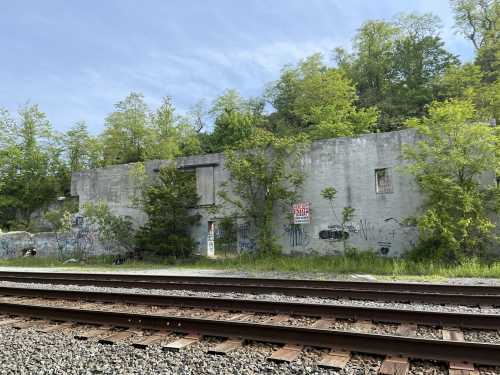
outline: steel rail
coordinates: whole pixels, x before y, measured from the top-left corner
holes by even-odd
[[[169,306],[225,310],[233,312],[240,311],[318,317],[332,317],[344,319],[363,320],[370,320],[378,322],[393,323],[407,322],[431,326],[454,326],[463,328],[482,329],[500,329],[500,314],[484,314],[411,310],[357,306],[268,301],[245,299],[183,296],[151,295],[129,293],[72,291],[65,290],[0,287],[0,295],[22,297],[34,297],[43,298],[101,302],[161,306]]]
[[[329,348],[339,348],[345,350],[382,355],[400,355],[412,358],[446,361],[467,361],[475,364],[492,365],[500,365],[500,345],[470,342],[449,341],[441,340],[350,332],[331,330],[273,325],[268,324],[193,318],[140,314],[42,306],[6,303],[1,302],[0,307],[0,313],[46,319],[68,321],[90,324],[103,324],[124,327],[159,330],[164,329],[169,329],[175,332],[186,333],[196,332],[203,335],[225,337],[238,337],[244,339],[277,343],[293,343],[310,346]]]
[[[0,271],[0,280],[6,280],[11,281],[16,278],[52,279],[87,279],[113,281],[175,283],[222,285],[255,286],[290,287],[329,289],[355,289],[375,291],[391,291],[429,293],[467,294],[484,295],[500,295],[500,286],[443,284],[433,283],[418,283],[382,282],[330,280],[288,279],[241,277],[222,277],[154,275],[113,273],[55,272],[57,273],[43,272]]]
[[[357,284],[359,289],[353,289],[297,286],[254,284],[230,284],[231,278],[208,278],[221,280],[213,283],[197,281],[193,283],[173,281],[134,281],[100,278],[94,278],[96,274],[72,274],[64,279],[57,273],[47,273],[45,277],[4,276],[0,275],[0,280],[16,282],[67,285],[132,288],[172,290],[188,290],[208,292],[266,294],[279,294],[295,296],[329,298],[346,298],[364,300],[433,303],[438,304],[485,305],[500,306],[500,294],[478,294],[448,293],[436,293],[412,291],[396,291],[384,289],[360,289],[374,283],[367,283],[361,282]],[[78,275],[73,278],[72,275]]]

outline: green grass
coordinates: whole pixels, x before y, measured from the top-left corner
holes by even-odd
[[[99,269],[113,270],[128,269],[156,269],[174,267],[197,269],[215,269],[233,271],[243,271],[251,273],[266,272],[292,273],[326,275],[351,274],[368,274],[378,276],[382,278],[429,279],[457,277],[471,277],[500,278],[500,261],[488,264],[475,260],[469,260],[457,266],[444,265],[431,262],[411,262],[403,259],[387,258],[379,256],[369,252],[360,252],[355,254],[339,256],[321,256],[315,255],[295,256],[257,257],[248,256],[214,259],[201,258],[174,262],[165,260],[152,262],[129,261],[122,265],[116,266],[112,265],[112,257],[104,256],[89,258],[83,263],[73,263],[65,264],[57,259],[37,257],[9,259],[0,260],[0,266],[47,267],[61,267],[86,270]]]
[[[192,267],[199,268],[232,269],[253,272],[283,272],[306,273],[339,274],[367,274],[388,277],[404,277],[409,276],[437,278],[444,277],[475,277],[500,278],[500,262],[486,264],[476,260],[471,260],[455,266],[443,265],[430,262],[411,262],[403,259],[387,258],[368,253],[360,253],[352,256],[308,256],[292,257],[280,256],[272,258],[259,258],[247,257],[215,260],[207,259],[202,259],[191,265]]]
[[[169,265],[166,261],[160,262],[127,261],[125,264],[117,266],[113,265],[112,262],[115,257],[111,256],[97,256],[87,258],[84,262],[72,263],[65,263],[57,258],[49,257],[26,257],[7,259],[0,259],[0,266],[37,267],[59,267],[81,269],[91,269],[95,268],[110,269],[116,269],[120,268],[127,269],[140,269],[163,268]]]

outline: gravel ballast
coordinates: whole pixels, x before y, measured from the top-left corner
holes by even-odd
[[[15,330],[8,328],[0,328],[0,374],[214,374],[339,374],[337,371],[318,368],[316,364],[322,352],[314,349],[304,350],[299,359],[292,363],[274,363],[266,359],[277,346],[268,344],[256,343],[244,346],[226,356],[206,355],[207,348],[215,344],[214,340],[204,340],[178,352],[164,351],[159,344],[143,350],[133,348],[125,344],[105,345],[98,344],[95,340],[83,341],[74,340],[67,334],[39,334],[31,330]],[[377,374],[378,362],[367,356],[352,360],[343,374]]]
[[[479,314],[500,314],[500,308],[496,308],[489,306],[478,307],[454,305],[443,305],[420,303],[407,303],[355,300],[339,298],[340,299],[308,297],[298,297],[275,294],[257,294],[205,292],[185,290],[137,289],[139,288],[118,288],[87,286],[49,284],[21,283],[6,281],[0,281],[0,287],[10,287],[40,289],[70,290],[79,291],[104,292],[127,293],[153,295],[190,296],[211,297],[245,299],[285,302],[309,303],[339,305],[346,305],[381,308],[390,308],[408,310],[435,311],[448,312],[465,312]]]
[[[208,338],[178,352],[163,351],[160,345],[155,345],[144,350],[136,349],[126,344],[104,345],[97,343],[95,339],[80,341],[74,339],[73,335],[79,328],[70,333],[54,333],[48,334],[38,333],[32,329],[15,330],[10,327],[0,327],[0,374],[270,374],[330,374],[359,375],[376,374],[384,357],[354,354],[345,369],[341,371],[318,368],[317,363],[322,354],[328,351],[312,348],[305,348],[296,362],[276,364],[265,359],[280,346],[262,343],[252,343],[245,345],[226,356],[218,356],[207,354],[207,349],[215,345],[220,339]],[[399,303],[340,299],[306,298],[280,295],[276,294],[260,295],[229,293],[196,292],[185,290],[157,290],[21,283],[0,281],[0,286],[24,288],[106,292],[231,298],[275,301],[406,309],[429,311],[464,312],[480,314],[500,314],[500,308],[426,304],[418,303]],[[427,361],[412,361],[410,363],[410,374],[424,375],[429,374],[439,375],[448,373],[446,364]],[[483,342],[500,343],[500,335],[495,331],[464,330],[465,340]],[[419,326],[416,335],[420,337],[442,339],[441,328]],[[394,334],[398,325],[374,324],[371,333]],[[174,312],[183,316],[183,311],[198,314],[197,309],[159,308],[154,307],[151,312],[157,309],[159,313]],[[295,318],[283,323],[301,326],[307,326],[313,323],[315,319],[305,318]],[[354,322],[338,319],[331,328],[351,330]],[[500,368],[488,367],[479,367],[480,375],[500,374]],[[269,318],[269,314],[260,314],[259,321]],[[199,316],[206,315],[207,311],[199,310]],[[96,308],[103,309],[102,305],[95,304]],[[173,335],[168,341],[175,340]]]
[[[100,344],[94,339],[83,341],[73,339],[71,334],[58,333],[46,334],[38,333],[31,329],[19,330],[0,326],[0,374],[135,374],[139,375],[160,374],[212,374],[305,374],[376,375],[383,360],[382,356],[375,356],[354,354],[344,370],[323,369],[317,366],[319,358],[328,351],[312,348],[305,348],[297,360],[292,363],[276,363],[266,360],[278,346],[264,343],[249,343],[225,356],[207,354],[207,349],[221,341],[214,338],[203,340],[178,352],[164,351],[160,345],[151,346],[143,350],[134,348],[126,344],[104,345]],[[443,375],[448,373],[447,365],[443,363],[416,360],[410,362],[410,374],[419,375]],[[500,367],[479,367],[481,375],[500,374]]]

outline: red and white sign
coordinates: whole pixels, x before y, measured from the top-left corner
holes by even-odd
[[[310,224],[310,203],[308,202],[300,202],[302,203],[297,203],[292,205],[292,208],[294,224]]]

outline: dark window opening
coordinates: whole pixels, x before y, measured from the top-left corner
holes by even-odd
[[[392,193],[393,191],[392,180],[388,168],[385,168],[381,169],[376,169],[375,171],[375,175],[376,193],[381,193],[379,194],[388,193]]]

